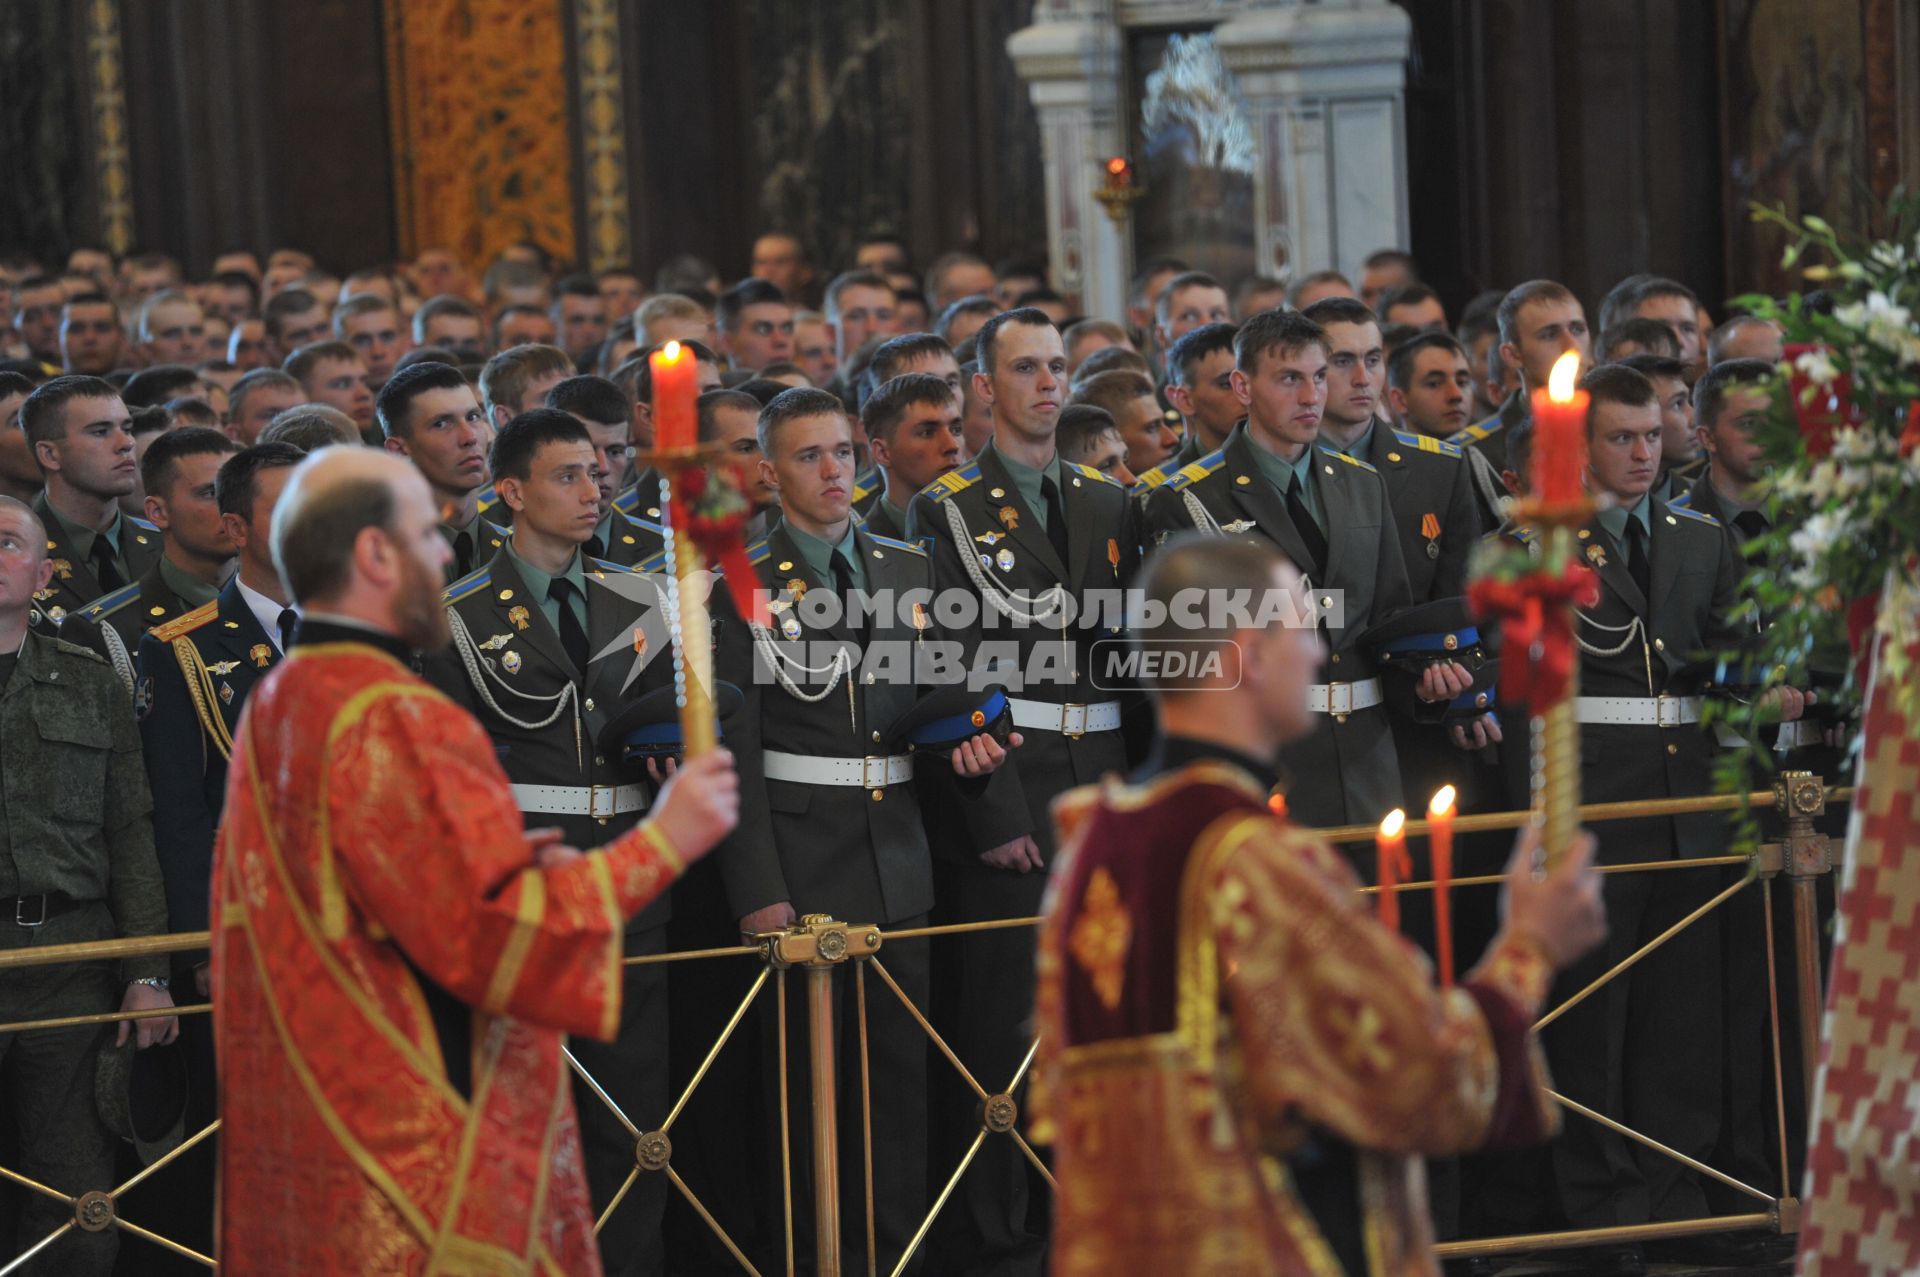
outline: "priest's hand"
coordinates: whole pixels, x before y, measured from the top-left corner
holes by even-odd
[[[153,1045],[171,1043],[178,1035],[178,1017],[167,1016],[135,1020],[123,1020],[119,1022],[115,1046],[123,1045],[132,1030],[138,1049],[145,1049]],[[143,1011],[174,1007],[174,1003],[168,991],[149,984],[128,983],[120,1009],[124,1011]]]
[[[688,865],[705,855],[739,823],[739,782],[731,753],[721,748],[707,754],[682,761],[660,792],[650,819]]]
[[[1601,893],[1601,879],[1593,867],[1598,842],[1590,832],[1581,831],[1553,869],[1542,872],[1535,870],[1541,844],[1538,829],[1523,830],[1506,871],[1502,905],[1506,931],[1532,945],[1557,970],[1563,969],[1601,943],[1607,935],[1607,923]]]
[[[983,733],[970,738],[954,749],[951,764],[958,775],[971,778],[988,775],[1004,763],[1010,750],[1023,744],[1023,736],[1016,732],[1010,735],[1007,745],[1003,747],[989,734]]]
[[[752,943],[759,934],[786,929],[797,920],[797,914],[790,902],[782,901],[754,911],[740,919],[739,927],[743,940]]]
[[[1448,702],[1473,687],[1473,677],[1465,667],[1454,661],[1440,661],[1429,665],[1422,673],[1416,689],[1416,695],[1420,700],[1430,703]]]
[[[1021,873],[1044,869],[1044,864],[1036,843],[1031,835],[1023,835],[1019,838],[980,854],[980,860],[991,867]]]

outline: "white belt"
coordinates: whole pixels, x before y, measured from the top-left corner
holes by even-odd
[[[1308,690],[1308,709],[1312,712],[1345,715],[1378,705],[1383,699],[1380,678],[1373,677],[1353,682],[1338,682],[1322,685],[1311,685]]]
[[[517,784],[510,786],[522,813],[568,816],[588,816],[600,819],[645,810],[647,806],[647,786],[634,783],[616,786],[576,786]]]
[[[911,781],[914,773],[913,759],[909,756],[850,758],[804,755],[769,750],[763,752],[764,774],[767,779],[794,783],[878,789]]]
[[[1804,718],[1780,724],[1775,744],[1776,751],[1824,744],[1824,725],[1817,721]]]
[[[1053,731],[1074,738],[1090,733],[1118,730],[1122,721],[1121,706],[1117,700],[1088,704],[1060,704],[1008,697],[1014,725],[1025,729]]]
[[[1657,697],[1576,697],[1576,714],[1578,723],[1592,725],[1630,725],[1674,727],[1698,723],[1703,699],[1697,696],[1679,697],[1662,695]]]

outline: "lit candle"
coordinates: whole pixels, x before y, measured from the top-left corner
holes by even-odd
[[[650,356],[653,416],[656,448],[661,451],[690,450],[695,446],[697,437],[696,424],[697,373],[693,350],[676,341],[671,341]]]
[[[1274,816],[1284,820],[1288,814],[1287,801],[1283,793],[1276,791],[1268,797],[1268,807]]]
[[[1436,947],[1440,984],[1443,989],[1452,987],[1454,971],[1450,900],[1452,841],[1456,789],[1448,784],[1434,794],[1429,805],[1431,872],[1433,881]]]
[[[1583,494],[1583,473],[1587,460],[1587,420],[1590,394],[1575,388],[1581,359],[1577,351],[1568,351],[1554,363],[1546,389],[1534,391],[1531,401],[1534,426],[1532,445],[1532,497],[1549,504],[1576,502]]]
[[[1382,925],[1395,932],[1399,930],[1399,911],[1397,885],[1401,866],[1406,857],[1404,832],[1405,812],[1396,807],[1381,822],[1377,835],[1377,878],[1379,890],[1378,916]]]
[[[1129,161],[1121,156],[1113,156],[1105,163],[1106,174],[1105,183],[1108,189],[1125,189],[1132,184],[1132,167]]]

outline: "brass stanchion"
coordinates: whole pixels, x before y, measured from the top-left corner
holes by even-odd
[[[817,1272],[820,1277],[839,1277],[840,1270],[836,1065],[833,1032],[832,979],[835,971],[830,967],[810,967],[806,973],[810,1060]]]
[[[1824,1003],[1818,928],[1817,879],[1833,870],[1829,838],[1813,829],[1813,819],[1824,812],[1828,794],[1823,778],[1806,771],[1782,772],[1775,780],[1776,805],[1786,812],[1783,867],[1790,883],[1795,937],[1795,972],[1803,1078],[1810,1123],[1814,1112],[1820,1024]]]

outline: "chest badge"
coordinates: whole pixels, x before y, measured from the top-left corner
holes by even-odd
[[[1012,570],[1015,565],[1015,557],[1010,548],[1002,546],[998,551],[995,557],[996,564],[1000,570],[1004,572]]]
[[[1010,506],[998,508],[998,517],[1008,531],[1017,530],[1019,520],[1018,511]]]
[[[803,579],[795,578],[786,581],[786,590],[793,600],[798,601],[803,599],[808,589],[807,583]]]
[[[797,618],[791,612],[783,613],[780,619],[780,628],[784,637],[791,641],[798,640],[802,631],[801,625]]]
[[[230,684],[223,682],[219,685],[218,694],[223,705],[231,705],[234,697],[234,692]]]
[[[916,601],[912,606],[912,624],[917,631],[924,631],[928,628],[929,620],[924,605]]]
[[[517,674],[523,666],[523,657],[518,651],[510,650],[503,653],[501,657],[501,665],[508,674]]]
[[[268,644],[263,643],[253,645],[249,650],[248,656],[258,668],[267,668],[271,662],[273,650]]]
[[[1003,534],[995,531],[990,531],[974,536],[976,541],[991,547],[1003,538]]]
[[[513,639],[511,634],[496,634],[481,642],[477,646],[482,650],[495,651],[505,647]]]
[[[516,605],[509,610],[508,617],[511,623],[515,625],[517,630],[523,631],[529,628],[530,622],[530,614],[525,606]]]
[[[1588,561],[1597,568],[1605,568],[1607,559],[1604,547],[1598,544],[1590,543],[1586,548],[1585,554]]]
[[[1231,535],[1236,535],[1253,529],[1256,525],[1254,520],[1246,519],[1238,519],[1220,525],[1222,532]]]
[[[58,577],[63,580],[72,579],[73,572],[70,562],[63,558],[57,558],[50,561]]]
[[[230,660],[213,663],[207,667],[209,672],[216,676],[224,676],[228,674],[239,666],[239,661]]]

